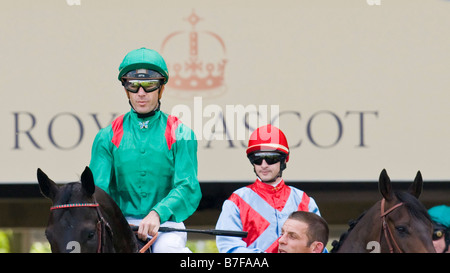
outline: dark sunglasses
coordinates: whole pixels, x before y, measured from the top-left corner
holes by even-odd
[[[126,90],[133,93],[137,93],[139,91],[140,87],[142,87],[146,93],[154,92],[155,91],[161,88],[161,79],[157,78],[153,79],[146,79],[128,78],[124,78],[126,77],[122,78],[122,84]]]
[[[264,159],[266,162],[266,163],[270,165],[280,162],[283,158],[279,153],[270,152],[266,152],[264,153],[256,153],[249,155],[249,159],[252,164],[261,165]]]

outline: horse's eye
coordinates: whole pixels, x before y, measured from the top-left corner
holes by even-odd
[[[408,230],[407,227],[403,226],[396,226],[395,228],[397,232],[401,235],[404,235],[408,234]]]
[[[88,238],[89,240],[93,238],[95,234],[94,230],[93,232],[92,230],[90,233],[89,231]]]

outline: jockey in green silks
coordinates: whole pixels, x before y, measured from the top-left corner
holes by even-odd
[[[165,85],[170,78],[165,61],[158,52],[144,47],[127,53],[119,68],[119,79],[124,87],[132,109],[128,112],[118,117],[108,126],[99,131],[93,143],[90,167],[94,175],[94,182],[113,198],[130,224],[139,225],[138,237],[145,240],[147,235],[155,236],[160,226],[167,226],[177,228],[184,228],[183,222],[196,211],[201,198],[201,193],[197,175],[197,142],[194,132],[186,126],[176,117],[160,111],[160,101]],[[160,233],[152,247],[152,252],[191,252],[185,246],[187,237],[185,232]]]

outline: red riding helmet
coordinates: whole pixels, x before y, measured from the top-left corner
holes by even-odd
[[[286,155],[286,163],[289,159],[289,148],[286,137],[282,131],[276,127],[269,124],[268,125],[262,126],[258,128],[251,134],[246,152],[247,156],[252,153],[258,151],[277,151]]]

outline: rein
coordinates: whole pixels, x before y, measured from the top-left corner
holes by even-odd
[[[145,253],[152,245],[156,239],[159,234],[158,231],[155,236],[154,236],[149,240],[147,242],[139,251],[139,253]],[[130,223],[130,227],[134,232],[137,235],[139,227],[135,225],[131,224]]]
[[[401,253],[403,252],[398,245],[388,224],[387,223],[386,216],[393,211],[404,204],[403,202],[397,204],[392,207],[386,211],[385,210],[385,199],[383,198],[381,202],[381,215],[380,215],[382,223],[382,231],[380,234],[380,243],[381,241],[381,237],[383,233],[386,238],[387,243],[390,251],[390,253],[394,253],[394,251],[393,244],[397,250]]]
[[[158,233],[156,233],[156,235],[151,238],[139,251],[139,253],[145,253],[151,246],[154,242],[158,236]]]

